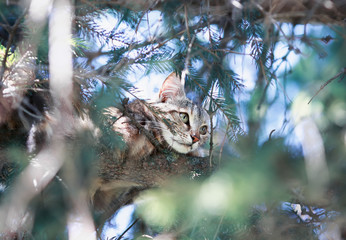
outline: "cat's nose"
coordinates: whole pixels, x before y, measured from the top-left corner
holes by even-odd
[[[198,137],[195,135],[190,135],[192,139],[193,143],[195,143],[199,141],[199,137]]]

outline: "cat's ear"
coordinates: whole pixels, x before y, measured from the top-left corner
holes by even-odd
[[[159,93],[159,96],[160,102],[165,102],[170,99],[183,98],[185,97],[185,94],[183,82],[181,81],[180,77],[173,72],[167,77],[163,83]]]

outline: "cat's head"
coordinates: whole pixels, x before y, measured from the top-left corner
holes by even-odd
[[[210,127],[208,114],[202,107],[195,104],[189,99],[186,96],[181,79],[174,73],[171,73],[163,83],[159,93],[159,101],[156,105],[163,114],[163,118],[160,122],[162,135],[164,139],[175,151],[186,154],[195,151],[208,140],[209,136]]]

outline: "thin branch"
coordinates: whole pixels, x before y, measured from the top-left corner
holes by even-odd
[[[218,235],[218,233],[222,224],[223,220],[225,216],[226,215],[222,215],[219,222],[213,238],[213,240],[216,240]]]
[[[217,109],[221,111],[228,121],[230,123],[232,123],[232,120],[230,119],[222,108],[220,104],[218,103],[216,102],[218,101],[214,101],[214,103],[217,107]],[[205,88],[200,85],[197,81],[193,79],[193,80],[196,84],[203,92],[204,94],[212,99],[213,99],[212,94],[208,93]]]
[[[152,9],[157,3],[157,1],[156,0],[153,4],[148,7],[147,8],[142,14],[136,26],[135,31],[132,37],[131,44],[130,42],[129,49],[127,51],[127,55],[121,59],[119,63],[115,69],[115,71],[119,70],[126,61],[127,60],[130,53],[134,47],[134,39],[136,34],[137,34],[139,27],[139,26],[143,19],[146,13]],[[134,59],[132,63],[136,61]],[[140,55],[138,57],[142,55],[140,53]]]
[[[10,30],[8,29],[10,29],[8,24],[5,24],[0,22],[0,27],[4,28],[5,30],[9,32]],[[2,15],[1,11],[0,14]]]
[[[4,28],[8,31],[10,30],[8,30],[10,25],[3,13],[0,11],[0,16],[3,22],[5,22],[5,24]]]
[[[210,135],[209,152],[209,163],[210,167],[212,166],[213,154],[213,144],[214,146],[213,139],[213,134],[214,130],[213,125],[213,114],[209,114],[210,118]],[[211,103],[210,104],[211,106]]]
[[[186,29],[188,38],[190,40],[191,38],[189,30],[189,26],[188,22],[189,23],[188,19],[187,6],[185,2],[184,4],[184,9],[185,25]]]
[[[271,140],[272,136],[272,135],[276,130],[277,129],[273,129],[273,131],[272,129],[269,135],[269,140]]]
[[[213,49],[213,51],[218,52],[232,53],[234,54],[246,56],[251,56],[251,54],[247,53],[242,53],[240,52],[227,49]],[[198,45],[202,48],[203,48],[205,47]]]
[[[314,98],[316,96],[329,84],[334,80],[340,77],[339,81],[343,80],[343,79],[346,75],[346,67],[344,67],[338,74],[333,77],[323,84],[322,84],[320,88],[309,101],[308,103],[309,105]]]
[[[190,63],[188,62],[190,62],[191,52],[192,47],[196,37],[196,33],[192,38],[190,43],[189,44],[187,51],[187,55],[185,59],[184,71],[183,69],[181,78],[182,82],[183,87],[185,84],[185,78],[189,71],[188,72],[188,67]]]
[[[19,26],[22,20],[27,13],[29,9],[25,9],[21,16],[16,20],[15,24],[11,27],[9,27],[10,31],[9,32],[9,38],[7,42],[5,53],[1,64],[0,75],[0,89],[2,86],[3,76],[6,69],[7,68],[6,63],[9,52],[10,49],[12,44],[15,33]]]
[[[266,92],[269,86],[270,82],[267,77],[265,73],[264,67],[261,59],[259,60],[260,62],[260,67],[262,71],[263,76],[265,79],[267,83],[264,90],[263,89],[263,93],[261,97],[261,98],[257,107],[258,111],[260,109],[262,104],[263,104],[265,98]]]
[[[221,163],[221,159],[223,151],[224,146],[226,142],[227,136],[227,134],[231,125],[230,122],[227,126],[224,137],[222,141],[221,146],[219,153],[219,167]]]
[[[292,3],[292,1],[258,1],[253,0],[242,2],[244,9],[250,9],[256,7],[262,14],[257,17],[262,19],[269,15],[281,21],[291,21],[296,20],[301,23],[317,21],[323,23],[337,23],[342,24],[343,20],[345,17],[345,13],[342,8],[338,9],[335,5],[332,9],[324,8],[324,4],[320,4],[322,0],[296,1]],[[228,1],[210,1],[210,6],[204,9],[200,7],[200,1],[189,1],[193,3],[189,5],[189,11],[190,15],[194,16],[208,13],[211,20],[212,18],[219,19],[225,17],[231,18],[233,4],[224,4]],[[111,1],[97,1],[97,5],[120,6],[128,8],[134,11],[138,11],[138,9],[146,9],[148,1],[135,1],[113,0]],[[153,7],[152,10],[161,10],[162,4],[157,4],[157,7]],[[280,4],[280,6],[271,7],[272,3],[273,2]],[[184,9],[178,8],[176,12],[183,13]],[[313,6],[317,6],[314,8],[307,8],[306,5]],[[335,12],[335,14],[331,14],[331,11]],[[309,18],[304,21],[307,16]],[[83,0],[83,2],[89,2],[84,0]],[[302,2],[306,2],[303,5]]]
[[[139,218],[135,219],[135,220],[121,235],[115,240],[121,240],[122,237],[136,224],[139,220]]]
[[[209,165],[212,166],[212,162],[213,148],[213,130],[214,132],[213,123],[213,119],[214,111],[213,113],[212,108],[213,98],[210,98],[209,108],[209,112],[210,122],[210,142],[209,147],[210,145],[209,152]],[[213,93],[215,84],[212,85],[211,93]]]
[[[208,32],[210,44],[212,47],[212,38],[211,34],[210,21],[209,22],[210,16],[210,2],[211,1],[207,0],[207,13],[206,11],[207,18],[207,22]]]
[[[261,106],[263,103],[265,99],[266,93],[269,86],[270,82],[267,82],[267,83],[264,89],[261,97],[257,106],[257,110],[260,110]]]

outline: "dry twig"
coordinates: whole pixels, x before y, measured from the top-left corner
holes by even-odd
[[[329,84],[333,81],[338,78],[340,78],[339,81],[343,80],[343,79],[346,75],[346,67],[344,67],[340,72],[330,79],[323,84],[322,84],[320,88],[309,101],[308,103],[309,105],[314,98],[316,96]]]

